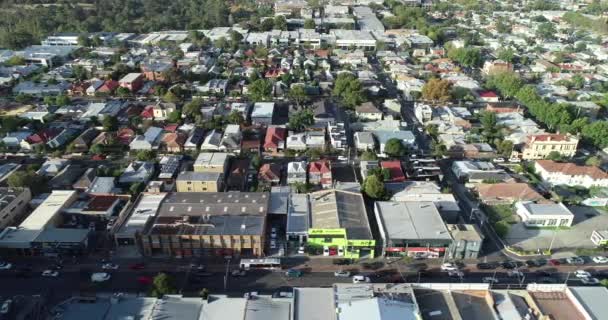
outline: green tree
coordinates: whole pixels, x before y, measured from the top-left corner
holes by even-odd
[[[142,150],[138,152],[137,151],[136,158],[139,161],[149,161],[154,160],[156,156],[154,151],[150,150]]]
[[[423,99],[428,100],[441,102],[445,102],[450,101],[451,97],[451,84],[449,81],[442,79],[432,78],[423,86],[422,91],[422,95]]]
[[[240,125],[245,124],[245,120],[242,112],[234,110],[227,116],[227,121],[232,124],[236,124]]]
[[[152,291],[152,295],[159,298],[167,294],[172,294],[176,292],[176,287],[175,289],[174,280],[170,276],[165,273],[160,273],[154,277],[153,282]]]
[[[257,154],[255,154],[251,156],[251,164],[257,171],[261,165],[261,159],[259,155]]]
[[[559,161],[563,160],[563,156],[558,152],[556,151],[552,151],[544,158],[548,160]]]
[[[515,53],[513,49],[509,48],[505,49],[503,49],[498,52],[497,57],[498,59],[511,63],[513,62],[515,57]]]
[[[86,47],[90,47],[91,45],[91,40],[88,36],[87,34],[80,34],[77,39],[78,45],[81,46]]]
[[[290,115],[289,120],[289,128],[297,132],[304,130],[307,127],[314,124],[314,115],[311,109],[303,109]]]
[[[8,186],[12,188],[25,187],[29,188],[34,194],[40,193],[45,187],[44,178],[43,178],[32,171],[17,171],[12,174],[8,177],[7,182]]]
[[[498,144],[497,145],[497,150],[499,154],[506,158],[510,158],[511,154],[513,150],[513,142],[509,140],[503,140]]]
[[[94,154],[102,154],[104,150],[103,149],[103,145],[99,144],[93,144],[89,149],[89,153]]]
[[[273,29],[274,25],[274,19],[269,17],[263,20],[260,27],[261,31],[269,31]]]
[[[248,89],[248,93],[250,97],[254,102],[267,101],[272,98],[272,90],[273,86],[271,81],[263,79],[258,79],[249,85]]]
[[[380,178],[376,175],[369,175],[365,180],[363,186],[363,192],[369,197],[373,199],[378,199],[378,200],[386,198],[386,190],[384,184]]]
[[[497,221],[493,226],[496,233],[499,237],[503,238],[507,235],[508,235],[510,228],[510,226],[507,222],[503,221]]]
[[[32,96],[27,94],[20,93],[15,96],[15,101],[22,104],[26,104],[32,101],[33,99],[33,97]]]
[[[479,67],[483,62],[480,50],[476,48],[450,48],[448,51],[448,57],[458,62],[462,66],[471,68],[475,67]]]
[[[182,110],[183,114],[189,117],[194,117],[198,115],[201,115],[201,108],[203,101],[200,99],[193,99],[193,100],[189,102],[184,105]]]
[[[58,106],[65,106],[71,103],[71,99],[66,95],[65,95],[62,94],[55,97],[55,104]]]
[[[209,294],[209,290],[207,288],[203,288],[199,293],[199,296],[204,300],[208,300]]]
[[[167,119],[168,122],[173,123],[177,123],[181,122],[182,116],[181,112],[179,110],[175,110],[168,114]]]
[[[590,166],[600,166],[602,163],[602,159],[598,156],[592,156],[588,158],[587,158],[585,162],[585,165]]]
[[[360,159],[363,161],[373,161],[378,160],[378,157],[376,153],[372,151],[366,150],[361,154]]]
[[[137,195],[143,191],[145,186],[142,182],[137,182],[130,185],[129,190],[130,195],[134,196]]]
[[[173,91],[169,90],[164,94],[162,100],[169,103],[177,103],[181,100],[180,99]]]
[[[124,87],[120,86],[122,87],[117,88],[116,93],[117,96],[122,97],[126,97],[130,95],[131,93],[131,92],[128,88]]]
[[[384,153],[392,157],[401,157],[405,155],[407,151],[406,147],[403,145],[402,141],[396,138],[391,138],[386,142],[384,150]]]
[[[116,131],[118,128],[118,119],[114,116],[105,115],[102,121],[102,127],[103,125],[105,131]]]
[[[10,66],[26,65],[26,61],[23,57],[15,55],[16,56],[13,56],[4,62],[5,65]]]
[[[343,105],[348,108],[353,108],[358,105],[362,103],[367,101],[367,96],[366,96],[362,85],[358,79],[353,75],[349,73],[340,73],[336,79],[334,84],[334,88],[331,94],[340,98]]]
[[[538,25],[536,32],[537,36],[543,39],[551,39],[555,38],[556,30],[555,25],[551,22],[546,22]]]
[[[304,85],[295,85],[289,90],[288,95],[288,97],[295,102],[298,107],[303,103],[305,102],[308,96],[307,95],[305,90]]]
[[[304,29],[315,29],[316,26],[314,20],[312,19],[306,19],[304,22]]]
[[[273,23],[274,29],[283,30],[283,31],[287,30],[287,22],[285,16],[281,15],[279,15],[275,17]]]

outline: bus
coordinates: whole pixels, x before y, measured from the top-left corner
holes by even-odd
[[[263,259],[240,259],[240,268],[244,270],[259,269],[278,270],[282,268],[280,259],[276,258],[267,258]]]

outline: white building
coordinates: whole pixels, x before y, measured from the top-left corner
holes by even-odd
[[[562,203],[548,203],[518,202],[515,205],[516,212],[526,226],[533,227],[570,227],[572,224],[574,216],[572,212]]]
[[[301,161],[297,162],[289,162],[287,168],[287,184],[300,183],[306,183],[307,179],[307,165],[305,161]]]
[[[539,160],[535,162],[535,171],[541,177],[544,182],[553,186],[556,185],[579,186],[587,188],[594,187],[608,187],[608,173],[595,166],[583,166],[572,163],[561,163],[549,160]]]

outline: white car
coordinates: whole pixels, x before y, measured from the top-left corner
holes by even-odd
[[[445,263],[441,265],[441,270],[444,271],[458,271],[458,267],[455,265],[451,263]]]
[[[505,159],[501,157],[497,158],[496,158],[492,160],[493,162],[498,163],[504,163],[505,161]]]
[[[591,278],[591,274],[589,272],[582,270],[576,270],[574,273],[574,275],[578,278]]]
[[[593,262],[597,263],[602,264],[608,263],[608,258],[604,256],[595,256],[592,258]]]
[[[271,231],[271,238],[273,239],[277,238],[277,230],[276,228],[272,228]]]
[[[305,254],[305,247],[301,246],[298,248],[298,254]]]
[[[352,281],[354,284],[361,283],[368,283],[370,282],[370,278],[366,276],[360,275],[355,275],[354,277],[353,275]]]
[[[497,279],[493,277],[483,277],[482,280],[485,283],[494,284],[499,283],[498,279]]]
[[[91,281],[94,282],[103,282],[109,280],[111,277],[111,275],[107,273],[103,273],[103,272],[101,273],[93,273],[91,276]]]
[[[0,265],[0,270],[10,270],[12,268],[12,264],[10,263],[5,262],[1,262]]]
[[[334,274],[335,277],[350,277],[351,273],[348,271],[335,271]]]
[[[102,266],[103,271],[104,270],[116,270],[120,267],[116,264],[108,263],[104,264]]]
[[[596,278],[592,277],[588,277],[590,278],[582,278],[581,281],[583,284],[588,285],[596,285],[600,283],[600,281]]]
[[[51,270],[46,270],[42,271],[42,277],[48,277],[55,278],[59,276],[59,271]]]
[[[270,248],[272,249],[276,249],[277,245],[276,240],[272,239],[270,241]]]
[[[521,159],[517,158],[510,158],[508,161],[512,163],[520,163],[521,161]]]
[[[10,310],[10,308],[12,304],[12,301],[13,300],[9,299],[5,301],[0,308],[0,314],[8,314]]]

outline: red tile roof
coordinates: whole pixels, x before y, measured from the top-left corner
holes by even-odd
[[[537,164],[545,170],[549,172],[560,172],[565,175],[574,176],[588,176],[596,180],[601,179],[608,179],[608,173],[595,166],[583,166],[572,163],[563,163],[557,162],[550,160],[538,160]]]
[[[271,148],[275,149],[279,147],[280,143],[284,145],[286,137],[286,129],[281,127],[271,127],[267,129],[264,144],[264,148],[267,149]]]
[[[562,134],[539,134],[537,135],[531,135],[528,140],[531,142],[534,141],[569,141],[570,137],[566,135]]]
[[[265,164],[260,167],[258,176],[259,180],[268,181],[273,181],[280,180],[280,164],[276,163],[271,163],[273,164],[266,163],[268,164]]]
[[[495,184],[480,184],[477,189],[479,195],[482,200],[487,201],[495,199],[502,199],[512,201],[536,201],[544,199],[541,195],[525,183],[499,183]]]
[[[381,161],[380,164],[381,167],[388,170],[390,174],[390,180],[385,182],[403,182],[407,179],[406,178],[403,172],[400,161]]]
[[[105,211],[111,208],[114,203],[121,198],[114,196],[96,196],[92,198],[92,199],[87,205],[87,211]]]
[[[480,93],[479,96],[483,98],[494,98],[498,97],[497,94],[492,91],[484,91]]]
[[[331,174],[331,165],[329,161],[325,160],[318,160],[320,161],[316,161],[309,163],[309,173],[325,173],[330,172]]]

